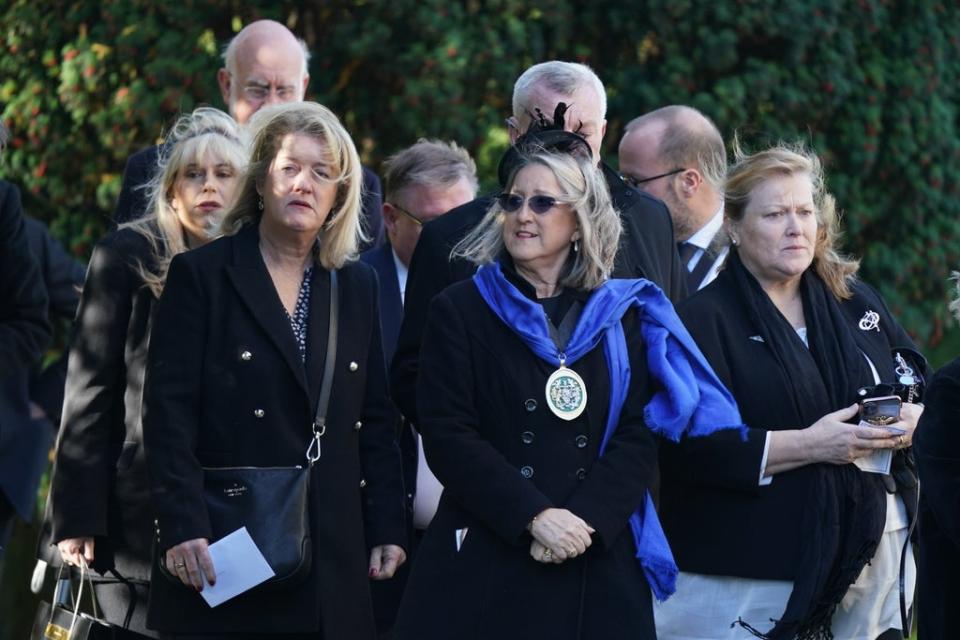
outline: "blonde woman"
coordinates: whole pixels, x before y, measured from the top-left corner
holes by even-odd
[[[894,349],[916,348],[876,291],[855,277],[859,263],[838,253],[839,228],[833,199],[827,192],[819,158],[807,149],[778,146],[751,154],[738,152],[725,186],[725,217],[732,248],[717,279],[679,306],[678,312],[722,382],[731,390],[749,427],[746,440],[722,436],[687,441],[661,449],[661,513],[681,571],[676,598],[655,607],[658,638],[775,639],[838,637],[853,640],[886,640],[900,630],[900,559],[917,502],[916,478],[909,478],[907,455],[922,407],[904,400],[900,419],[885,429],[857,424],[859,390],[898,382]],[[865,472],[852,463],[892,451],[892,475]],[[906,553],[902,595],[907,609],[911,605],[915,572],[911,553]]]
[[[66,397],[51,489],[53,536],[63,561],[76,566],[86,561],[99,577],[95,591],[107,620],[145,633],[147,584],[154,533],[147,475],[142,449],[141,402],[153,307],[163,288],[171,257],[208,242],[233,198],[247,155],[238,126],[226,113],[204,107],[180,118],[170,133],[157,175],[151,186],[150,208],[141,219],[106,236],[95,248],[88,268],[69,357]]]
[[[676,440],[685,432],[705,432],[740,424],[733,404],[721,391],[661,290],[649,280],[610,280],[623,226],[586,139],[563,129],[560,117],[523,135],[500,162],[501,192],[479,226],[453,250],[480,267],[473,279],[450,286],[433,300],[423,347],[418,391],[419,425],[428,462],[445,489],[418,551],[394,631],[397,638],[562,639],[654,640],[651,592],[662,598],[671,594],[675,571],[648,492],[655,478],[659,434]]]
[[[224,221],[225,238],[173,259],[164,293],[158,305],[148,359],[144,438],[158,515],[160,560],[177,582],[155,571],[149,618],[152,625],[171,635],[248,637],[375,638],[368,579],[389,579],[405,558],[404,498],[396,436],[399,418],[388,399],[374,271],[355,259],[362,236],[360,224],[361,167],[353,142],[332,111],[312,102],[263,108],[254,118],[251,159],[236,204]],[[336,270],[339,292],[337,347],[326,425],[315,451],[321,455],[312,468],[309,505],[313,561],[306,580],[273,590],[254,589],[211,609],[198,592],[218,578],[207,547],[215,541],[203,493],[203,467],[263,467],[303,465],[324,377],[330,312],[331,271]]]

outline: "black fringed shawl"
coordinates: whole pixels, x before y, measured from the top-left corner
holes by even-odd
[[[830,621],[836,607],[876,550],[884,529],[886,493],[880,476],[861,472],[855,465],[815,464],[810,467],[811,479],[802,509],[802,538],[793,590],[784,613],[771,630],[763,634],[744,622],[739,623],[759,637],[777,640],[797,637],[801,640],[831,638]],[[853,404],[857,400],[856,389],[873,376],[838,302],[812,268],[802,276],[801,289],[809,349],[741,262],[735,250],[730,252],[726,265],[752,323],[789,380],[791,396],[782,400],[793,410],[797,427],[809,426],[824,415]]]

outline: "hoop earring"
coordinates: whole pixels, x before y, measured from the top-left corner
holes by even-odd
[[[263,212],[264,208],[264,202],[262,196],[258,196],[258,210]]]

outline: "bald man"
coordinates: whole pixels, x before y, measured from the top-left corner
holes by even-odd
[[[263,106],[281,103],[303,101],[309,81],[308,66],[310,55],[305,42],[297,38],[283,24],[270,20],[260,20],[247,25],[229,43],[223,53],[224,67],[217,72],[217,79],[223,100],[230,114],[241,124],[246,124],[252,115]],[[139,217],[146,212],[148,196],[145,186],[156,171],[158,164],[159,147],[154,146],[136,153],[128,159],[124,172],[122,185],[114,215],[114,223],[119,224]],[[363,171],[364,182],[363,211],[366,232],[371,239],[369,244],[362,246],[361,250],[376,246],[382,242],[383,232],[381,213],[381,186],[378,177],[364,166]]]
[[[645,114],[629,122],[619,147],[619,169],[624,180],[630,185],[663,201],[670,212],[681,261],[687,269],[687,290],[692,293],[705,286],[715,278],[728,250],[727,236],[722,232],[723,214],[723,186],[726,170],[726,152],[722,136],[712,121],[696,109],[680,105],[670,105]]]

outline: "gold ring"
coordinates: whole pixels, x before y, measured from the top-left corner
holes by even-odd
[[[185,562],[175,562],[174,565],[175,569],[178,569],[186,567]]]

